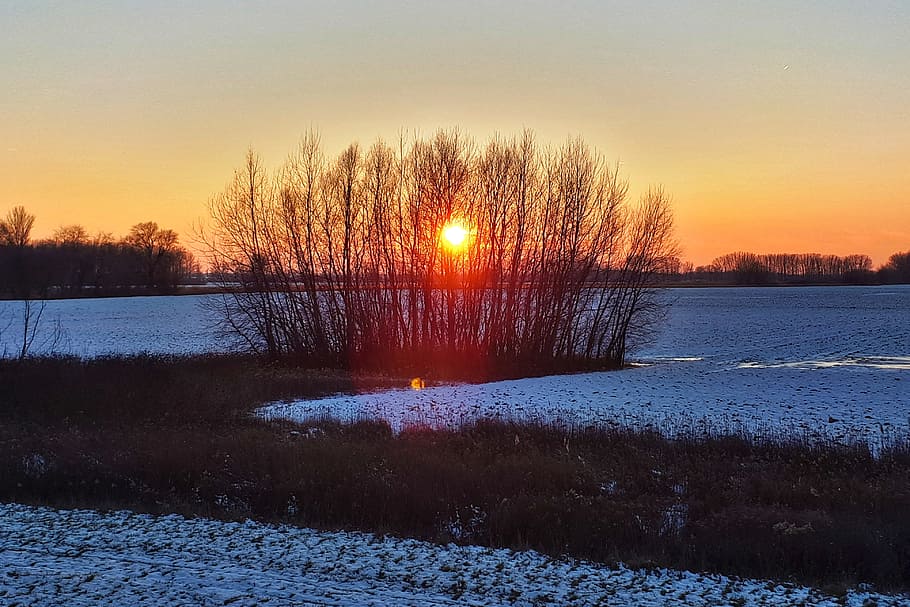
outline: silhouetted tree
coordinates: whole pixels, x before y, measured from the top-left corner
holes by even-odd
[[[23,206],[18,206],[11,209],[4,220],[0,220],[0,244],[4,244],[9,246],[24,247],[29,243],[31,231],[35,221],[35,216],[28,213]]]
[[[69,246],[80,245],[87,243],[89,239],[85,228],[80,225],[73,224],[61,227],[54,231],[52,240],[59,245]]]
[[[154,222],[144,222],[132,226],[129,233],[124,239],[124,244],[135,252],[139,258],[148,288],[159,286],[172,286],[176,284],[174,279],[178,273],[177,269],[185,262],[182,258],[185,254],[178,246],[178,236],[175,231],[168,229],[162,229]]]
[[[30,214],[21,205],[11,209],[0,223],[0,274],[7,286],[8,290],[20,298],[26,298],[31,296],[31,283],[36,271],[31,265],[31,259],[26,250],[35,220],[35,216]]]
[[[893,254],[889,259],[888,263],[883,266],[879,271],[879,276],[883,282],[907,284],[910,283],[910,251]]]

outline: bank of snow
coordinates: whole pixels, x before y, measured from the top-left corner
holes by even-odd
[[[0,604],[26,606],[128,604],[151,606],[192,605],[400,606],[413,605],[783,605],[907,605],[910,598],[855,590],[842,597],[832,597],[806,587],[685,572],[612,568],[570,560],[554,560],[536,553],[470,547],[446,546],[358,533],[330,533],[250,522],[234,523],[169,516],[155,517],[124,512],[102,513],[81,510],[63,511],[10,504],[0,506]]]
[[[325,415],[346,419],[379,418],[388,420],[396,430],[409,425],[450,427],[480,418],[563,423],[572,426],[594,424],[656,429],[667,435],[737,432],[765,436],[800,434],[819,439],[866,441],[876,449],[910,432],[907,406],[910,401],[910,367],[903,360],[846,365],[810,364],[773,366],[697,358],[649,359],[643,365],[619,371],[543,377],[475,384],[435,386],[421,390],[404,389],[333,397],[316,400],[273,403],[258,410],[263,418],[301,421]]]

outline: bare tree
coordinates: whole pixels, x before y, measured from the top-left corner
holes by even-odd
[[[638,206],[631,211],[626,239],[625,259],[617,286],[616,304],[612,307],[613,321],[606,356],[622,364],[629,347],[647,336],[655,323],[661,320],[665,311],[656,295],[656,283],[660,276],[679,254],[679,248],[673,236],[673,217],[670,198],[658,187],[648,191],[642,198]]]
[[[183,254],[178,247],[178,236],[175,231],[168,229],[161,229],[156,222],[144,222],[132,226],[129,233],[124,239],[124,244],[136,251],[143,261],[147,286],[152,287],[161,283],[160,271],[166,264],[169,258],[179,257]],[[177,263],[182,263],[178,258]]]
[[[894,283],[910,283],[910,251],[896,253],[890,256],[888,263],[883,266],[879,271],[879,275],[885,282]]]
[[[293,323],[295,319],[282,317],[279,313],[282,296],[293,296],[293,269],[273,262],[280,254],[285,239],[277,232],[275,221],[277,211],[275,184],[266,173],[258,156],[249,149],[243,168],[237,171],[223,192],[210,200],[209,209],[213,221],[211,233],[200,233],[200,240],[209,247],[210,265],[223,282],[232,286],[233,293],[220,299],[219,309],[227,329],[253,351],[275,354],[287,353],[288,349],[282,336],[285,326]]]
[[[71,225],[62,226],[54,231],[52,239],[56,244],[64,246],[70,246],[86,244],[89,240],[88,234],[84,227],[80,225],[75,224]]]
[[[11,209],[4,220],[0,220],[0,244],[4,244],[9,246],[24,247],[30,242],[30,234],[35,221],[35,216],[27,212],[23,206],[18,206]]]
[[[23,307],[21,326],[21,336],[18,357],[20,360],[26,358],[32,348],[39,331],[41,325],[41,321],[46,308],[46,300],[41,300],[37,302],[31,299],[26,299],[22,301]]]

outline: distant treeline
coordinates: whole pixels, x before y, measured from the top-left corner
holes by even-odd
[[[23,207],[16,207],[0,220],[0,298],[34,298],[93,295],[115,295],[140,292],[154,294],[172,292],[177,285],[185,283],[200,271],[190,252],[179,245],[177,233],[172,230],[163,229],[153,222],[137,223],[124,238],[117,239],[103,232],[91,238],[82,226],[72,225],[59,228],[50,239],[32,242],[30,236],[35,217],[26,212]]]
[[[680,264],[669,278],[669,282],[754,285],[795,284],[885,284],[910,283],[910,251],[892,255],[887,263],[876,270],[869,256],[857,254],[845,256],[825,255],[814,253],[792,254],[783,253],[771,254],[758,254],[746,252],[736,252],[717,257],[707,266],[694,267],[690,264]]]

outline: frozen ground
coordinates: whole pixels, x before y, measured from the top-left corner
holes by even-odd
[[[58,353],[89,357],[117,354],[190,354],[229,351],[229,343],[216,337],[217,316],[206,306],[206,302],[215,302],[218,295],[201,296],[155,296],[54,300],[47,301],[32,351],[36,354]],[[0,301],[0,355],[18,351],[21,344],[21,337],[17,329],[21,328],[23,304],[18,301]]]
[[[667,324],[653,342],[638,351],[636,367],[616,372],[543,377],[471,385],[437,386],[418,391],[405,389],[372,394],[341,395],[320,400],[273,404],[260,410],[263,417],[302,420],[313,416],[332,415],[343,418],[380,417],[389,420],[396,429],[409,424],[449,426],[479,418],[555,421],[572,425],[601,424],[656,428],[668,434],[711,431],[743,431],[767,436],[782,433],[806,434],[814,438],[867,441],[876,448],[910,432],[910,287],[830,288],[698,289],[670,291],[673,302]]]
[[[303,606],[374,606],[613,605],[636,606],[708,605],[907,606],[910,598],[856,590],[836,599],[806,587],[666,570],[630,570],[568,560],[555,560],[536,553],[469,547],[445,546],[357,533],[329,533],[249,522],[232,523],[172,516],[154,517],[126,512],[61,511],[17,505],[0,505],[0,605],[37,607],[66,605],[70,607],[105,605],[182,606],[248,605]]]
[[[300,421],[329,414],[346,420],[363,417],[388,419],[396,430],[409,425],[451,427],[477,418],[554,422],[580,427],[591,423],[639,428],[654,428],[668,435],[716,433],[739,431],[766,437],[794,433],[815,439],[864,440],[877,448],[910,431],[908,421],[910,398],[910,369],[818,367],[776,367],[738,366],[714,369],[700,361],[661,362],[616,372],[541,377],[470,385],[437,386],[418,390],[405,389],[273,404],[258,410],[262,416],[270,419],[283,418]]]

